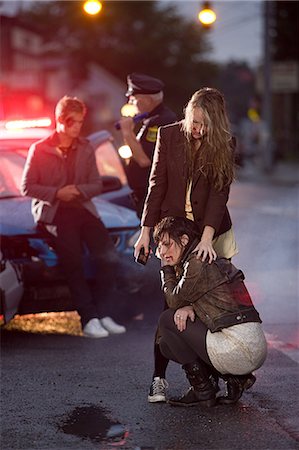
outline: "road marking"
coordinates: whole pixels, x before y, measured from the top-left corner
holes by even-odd
[[[269,333],[265,333],[266,339],[269,347],[274,348],[280,351],[297,363],[299,363],[299,349],[297,345],[290,343],[284,342],[278,339],[276,335]]]

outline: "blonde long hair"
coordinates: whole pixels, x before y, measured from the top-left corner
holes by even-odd
[[[198,170],[211,181],[215,188],[220,191],[227,186],[233,181],[235,172],[234,155],[234,141],[231,134],[229,121],[226,110],[224,97],[217,89],[211,88],[203,88],[195,92],[185,108],[185,117],[183,121],[183,128],[186,138],[186,143],[185,148],[186,154],[188,178],[192,179],[194,173]],[[193,113],[195,108],[201,108],[205,121],[206,133],[203,138],[199,151],[195,151],[195,143],[192,136]]]

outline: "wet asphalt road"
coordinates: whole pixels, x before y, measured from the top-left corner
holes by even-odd
[[[145,313],[145,321],[129,322],[127,334],[96,340],[62,333],[59,327],[60,317],[55,318],[51,334],[43,334],[1,329],[1,360],[2,416],[1,445],[2,450],[19,449],[51,449],[55,450],[74,449],[162,449],[218,450],[241,449],[299,449],[298,402],[298,246],[297,220],[298,216],[298,188],[291,186],[268,185],[242,181],[233,188],[231,199],[231,209],[240,251],[234,262],[245,271],[248,285],[263,319],[269,346],[268,357],[263,367],[257,371],[257,382],[234,407],[218,406],[209,409],[197,408],[175,408],[165,404],[148,404],[146,397],[153,367],[152,344],[156,321],[161,307],[156,275],[157,266],[153,260],[147,268],[145,289],[139,299]],[[171,363],[167,372],[171,395],[180,394],[188,385],[179,366]],[[33,324],[37,318],[19,318]],[[59,333],[55,332],[55,320]]]
[[[253,388],[244,394],[241,401],[233,407],[219,406],[210,409],[196,408],[175,408],[165,404],[147,404],[146,393],[152,369],[152,355],[151,350],[154,326],[144,325],[133,325],[125,335],[96,340],[64,335],[42,335],[13,332],[2,332],[2,386],[3,390],[2,419],[2,449],[56,449],[104,449],[113,448],[112,443],[119,443],[119,439],[106,442],[105,436],[113,424],[120,424],[129,432],[120,448],[127,449],[237,449],[299,449],[298,434],[298,398],[295,391],[298,378],[298,364],[280,351],[270,348],[267,362],[257,373],[258,379]],[[172,395],[180,394],[187,386],[181,369],[172,363],[168,369],[169,389]],[[84,421],[87,413],[88,421]]]

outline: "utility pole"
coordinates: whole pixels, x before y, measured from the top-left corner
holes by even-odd
[[[262,117],[265,129],[264,132],[263,165],[263,169],[267,172],[271,171],[273,164],[273,150],[272,127],[272,88],[271,75],[272,69],[271,34],[271,28],[273,17],[273,8],[272,1],[265,0],[263,3],[264,13],[264,53],[263,88]]]

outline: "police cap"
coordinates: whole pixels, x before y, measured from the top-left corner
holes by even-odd
[[[127,76],[127,80],[128,88],[126,95],[127,96],[138,94],[154,94],[162,91],[164,87],[164,83],[160,80],[144,74],[138,73],[132,73]]]

